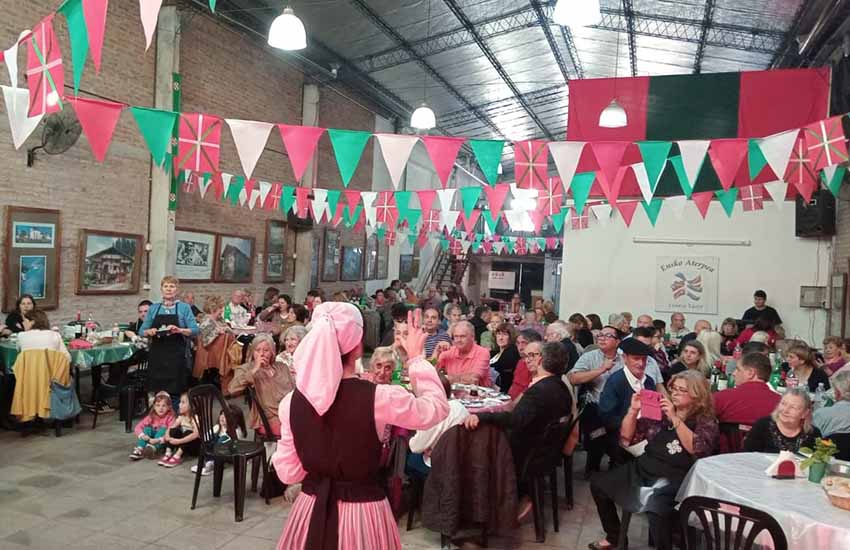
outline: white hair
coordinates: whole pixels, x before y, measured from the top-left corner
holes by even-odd
[[[850,371],[844,371],[836,374],[830,381],[833,388],[837,393],[840,393],[840,400],[850,401]]]
[[[608,321],[608,325],[615,327],[617,327],[625,321],[625,317],[622,314],[614,313],[609,315]]]
[[[570,332],[569,328],[565,322],[560,320],[558,320],[548,325],[547,330],[551,330],[558,335],[560,340],[570,337]]]

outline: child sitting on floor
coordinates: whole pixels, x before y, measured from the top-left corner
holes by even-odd
[[[164,438],[170,425],[174,420],[174,414],[172,409],[171,398],[167,392],[159,392],[155,396],[153,405],[145,418],[136,425],[135,432],[137,439],[137,443],[129,457],[133,461],[143,458],[153,459],[164,446]]]
[[[179,415],[171,424],[167,433],[164,438],[166,445],[166,454],[158,464],[168,468],[172,468],[181,464],[185,453],[197,454],[200,447],[199,431],[196,419],[191,410],[187,393],[183,393],[180,398],[179,405]]]
[[[221,444],[230,442],[231,438],[228,431],[227,417],[223,408],[219,415],[219,423],[213,427],[213,432],[217,438],[217,443]],[[229,412],[231,417],[236,425],[236,440],[243,439],[246,432],[244,415],[240,407],[229,406]],[[213,472],[214,462],[211,460],[207,460],[202,468],[201,475],[205,476],[209,475]],[[192,474],[197,472],[197,465],[193,465],[191,469]]]

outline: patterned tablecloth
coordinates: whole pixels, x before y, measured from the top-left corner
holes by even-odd
[[[76,366],[83,370],[87,370],[96,365],[109,364],[129,359],[135,352],[137,348],[132,343],[113,343],[82,350],[69,350],[71,357],[71,364]],[[15,342],[10,340],[1,340],[0,345],[0,359],[8,372],[12,373],[14,364],[19,352]]]

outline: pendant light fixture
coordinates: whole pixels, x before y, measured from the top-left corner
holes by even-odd
[[[599,118],[599,126],[605,128],[621,128],[628,125],[628,119],[626,111],[618,101],[616,92],[620,52],[619,48],[620,44],[620,34],[618,31],[617,36],[617,47],[615,61],[614,90],[614,98],[602,111]]]
[[[306,48],[306,33],[305,28],[302,22],[294,13],[291,7],[286,6],[282,14],[275,18],[271,25],[268,36],[268,44],[273,47],[284,50],[291,51],[301,50]]]
[[[436,119],[435,114],[431,108],[427,105],[427,75],[423,70],[423,101],[420,107],[415,110],[411,116],[410,125],[414,129],[426,131],[436,127]],[[431,8],[431,0],[428,0],[427,28],[426,41],[430,38]]]
[[[600,4],[599,0],[558,0],[556,5],[552,14],[552,18],[555,23],[560,25],[572,27],[581,27],[595,25],[601,23],[601,17]]]

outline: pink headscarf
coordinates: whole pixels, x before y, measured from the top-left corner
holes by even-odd
[[[319,305],[313,310],[309,331],[300,343],[293,356],[294,365],[296,372],[296,387],[306,398],[320,416],[324,415],[333,403],[343,374],[342,356],[350,352],[361,342],[363,333],[363,322],[361,313],[355,305],[342,302],[326,302]]]

